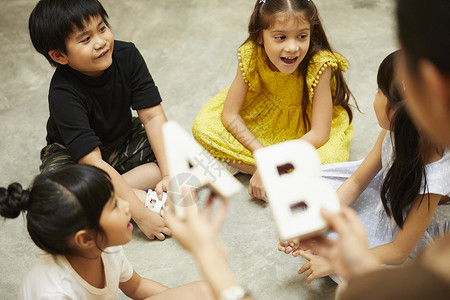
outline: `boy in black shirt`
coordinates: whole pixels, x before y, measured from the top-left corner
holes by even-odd
[[[94,165],[106,171],[110,176],[120,198],[129,200],[131,215],[141,229],[150,239],[156,238],[163,240],[170,232],[160,215],[144,208],[143,202],[136,195],[137,191],[155,187],[158,194],[162,199],[162,192],[167,190],[169,180],[161,131],[162,126],[167,120],[161,104],[161,97],[141,55],[133,44],[114,40],[107,21],[108,15],[98,0],[40,0],[30,15],[29,28],[31,39],[36,50],[45,56],[50,63],[56,67],[49,89],[49,103],[50,115],[47,125],[47,145],[41,152],[41,173],[69,163],[76,163]],[[130,107],[137,111],[139,118],[132,118]]]

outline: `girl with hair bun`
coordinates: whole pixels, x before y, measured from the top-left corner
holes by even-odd
[[[25,189],[18,183],[11,184],[6,188],[0,188],[0,215],[6,218],[15,218],[23,211],[26,215],[28,232],[34,243],[47,253],[38,259],[24,280],[19,295],[19,299],[115,299],[118,287],[130,298],[170,299],[212,299],[212,294],[205,283],[197,282],[170,289],[159,283],[139,276],[133,269],[127,259],[121,246],[131,241],[133,225],[129,222],[131,218],[128,202],[118,198],[108,175],[104,171],[92,166],[76,164],[63,167],[55,171],[46,172],[36,177],[30,189]]]

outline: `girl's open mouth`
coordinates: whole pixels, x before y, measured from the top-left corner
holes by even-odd
[[[299,57],[286,58],[288,57],[281,57],[281,59],[283,62],[284,63],[290,65],[295,63],[298,58]]]

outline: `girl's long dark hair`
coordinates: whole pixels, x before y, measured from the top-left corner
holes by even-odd
[[[404,212],[414,201],[418,195],[422,195],[421,203],[425,195],[427,184],[423,152],[424,148],[424,140],[408,115],[401,95],[399,92],[394,76],[395,59],[399,54],[400,51],[396,51],[385,58],[379,67],[377,79],[378,86],[381,91],[388,99],[387,114],[393,113],[390,122],[390,131],[393,144],[393,161],[384,179],[381,190],[381,199],[388,216],[392,216],[399,227],[402,228],[404,223]],[[421,189],[423,179],[425,185]]]
[[[301,105],[303,124],[306,131],[310,131],[311,121],[308,114],[309,106],[309,90],[307,86],[306,80],[308,68],[311,58],[317,53],[322,50],[326,50],[333,52],[324,30],[316,7],[312,1],[304,0],[267,0],[264,4],[257,0],[248,27],[249,36],[245,42],[251,41],[260,48],[258,41],[262,35],[262,30],[270,28],[278,14],[290,14],[295,18],[305,17],[310,24],[311,28],[310,38],[311,36],[310,45],[307,54],[298,67],[299,73],[303,78],[303,92]],[[333,71],[332,75],[336,80],[337,85],[335,94],[332,98],[334,106],[342,106],[348,113],[350,122],[352,121],[353,115],[349,102],[350,98],[354,98],[347,84],[343,75],[343,71],[338,64],[337,70]],[[356,101],[355,104],[358,109]]]

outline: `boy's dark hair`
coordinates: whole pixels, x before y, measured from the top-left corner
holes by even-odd
[[[108,175],[104,171],[92,166],[75,164],[38,175],[34,180],[31,188],[26,190],[18,183],[10,184],[7,189],[0,187],[0,215],[6,218],[15,218],[23,211],[27,211],[26,215],[28,232],[34,243],[43,250],[53,255],[63,255],[74,252],[69,246],[69,241],[77,231],[85,229],[91,229],[104,238],[107,237],[99,224],[100,217],[105,205],[114,194],[113,186]]]
[[[48,53],[51,50],[58,50],[67,55],[66,40],[75,29],[84,30],[84,23],[89,22],[92,17],[100,16],[109,28],[107,20],[108,16],[105,10],[99,1],[95,0],[40,0],[32,12],[29,19],[29,31],[32,43],[36,50],[47,58],[51,65],[56,66],[60,65],[52,59]]]
[[[418,62],[423,58],[428,60],[434,64],[443,74],[450,74],[450,57],[449,53],[450,45],[450,35],[448,31],[450,28],[450,1],[446,0],[397,0],[398,35],[403,48],[409,69],[413,75],[418,74],[417,70]]]
[[[257,0],[249,22],[248,29],[249,35],[245,42],[250,41],[259,46],[259,40],[262,35],[262,30],[270,28],[279,14],[286,14],[287,16],[296,18],[303,17],[309,22],[311,27],[310,40],[310,45],[307,54],[298,67],[299,71],[299,75],[303,75],[303,86],[307,87],[306,80],[308,68],[310,61],[315,54],[322,50],[326,50],[333,52],[328,40],[324,29],[322,25],[318,11],[313,1],[303,0],[273,0],[262,3]],[[346,83],[342,70],[338,64],[337,70],[332,73],[332,77],[336,78],[336,92],[332,98],[334,106],[342,106],[348,113],[350,122],[352,121],[353,115],[349,102],[350,98],[354,98]],[[306,131],[310,131],[311,121],[308,114],[310,101],[309,100],[309,88],[303,88],[302,103],[301,102],[303,124]],[[355,100],[356,108],[359,109]]]

